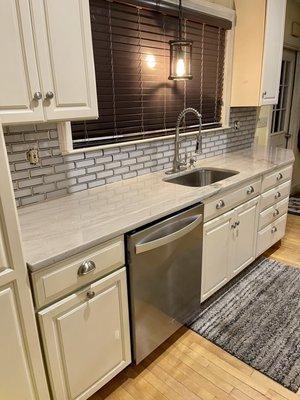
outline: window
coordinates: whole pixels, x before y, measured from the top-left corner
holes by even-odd
[[[283,133],[289,137],[288,133],[292,96],[294,80],[295,62],[295,54],[292,52],[284,49],[282,62],[281,67],[281,71],[279,91],[278,101],[276,105],[273,106],[271,128],[271,134],[279,134]]]
[[[133,4],[134,0],[125,1],[90,0],[92,32],[98,97],[99,120],[72,122],[73,148],[88,147],[168,135],[173,134],[178,114],[186,107],[194,107],[202,113],[204,127],[220,127],[222,102],[225,44],[225,30],[231,28],[231,21],[184,9],[184,37],[193,41],[192,68],[193,79],[189,81],[169,81],[169,41],[178,38],[178,23],[176,6],[161,2],[151,4],[151,0]],[[186,117],[185,130],[194,131],[197,127],[195,117]]]

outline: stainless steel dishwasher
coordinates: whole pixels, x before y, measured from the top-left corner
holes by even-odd
[[[133,359],[137,364],[169,337],[195,314],[199,308],[200,304],[202,253],[203,213],[203,204],[192,207],[139,230],[133,231],[127,235],[127,248],[131,319],[133,354]]]

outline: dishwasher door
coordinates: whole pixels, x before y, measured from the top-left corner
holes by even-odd
[[[172,216],[139,231],[135,231],[127,236],[128,263],[133,353],[133,359],[137,364],[169,337],[198,311],[200,304],[202,252],[203,216],[203,205],[198,205]]]

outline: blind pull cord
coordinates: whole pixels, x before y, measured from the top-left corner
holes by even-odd
[[[220,51],[220,34],[221,32],[219,27],[218,30],[218,40],[217,59],[217,65],[216,78],[216,82],[215,99],[215,103],[214,118],[215,122],[217,119],[217,115],[218,101],[219,83],[219,69]]]
[[[113,108],[113,118],[114,132],[114,136],[118,136],[117,126],[116,113],[116,102],[115,83],[114,62],[113,51],[113,47],[112,28],[111,7],[111,2],[108,2],[108,6],[109,26],[109,35],[110,55],[110,64],[111,70],[112,84],[112,88]]]
[[[144,136],[144,131],[145,133],[144,126],[144,84],[143,80],[142,63],[142,56],[141,37],[141,23],[140,8],[138,8],[138,22],[139,42],[139,65],[140,85],[140,90],[141,110],[141,131],[143,134],[143,138]]]

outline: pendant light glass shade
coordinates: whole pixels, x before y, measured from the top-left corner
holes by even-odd
[[[174,40],[169,42],[170,46],[170,71],[169,80],[185,80],[192,79],[191,70],[192,46],[192,42],[184,40]]]
[[[178,36],[179,36],[177,40],[173,40],[169,42],[170,46],[170,71],[169,80],[185,80],[192,79],[191,69],[192,49],[192,41],[187,40],[183,39],[182,30],[183,19],[182,10],[182,0],[179,0],[178,13]]]

